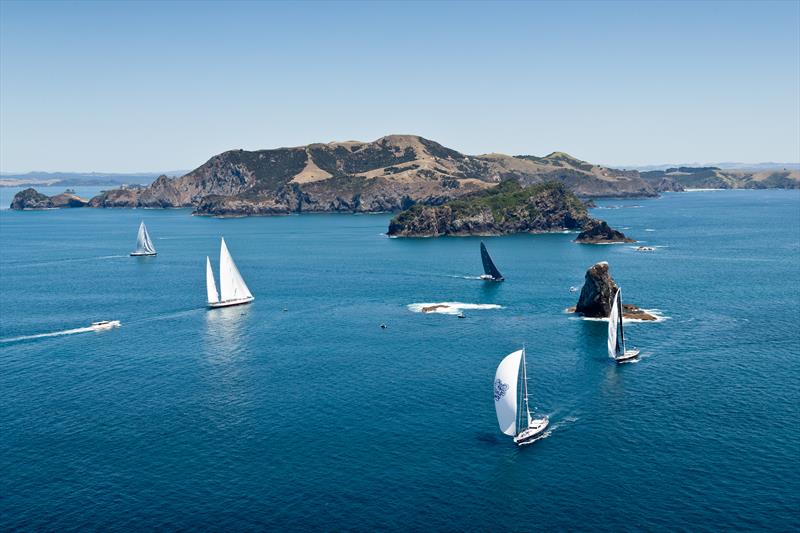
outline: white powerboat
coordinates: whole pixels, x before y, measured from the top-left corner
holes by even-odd
[[[103,321],[99,321],[91,323],[90,329],[97,331],[102,331],[111,329],[122,326],[120,320],[113,320],[109,321],[105,320]]]

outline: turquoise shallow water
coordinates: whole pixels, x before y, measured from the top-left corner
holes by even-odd
[[[636,530],[798,529],[800,501],[800,359],[800,193],[796,191],[732,191],[670,194],[655,200],[603,201],[594,214],[659,249],[646,255],[625,246],[581,246],[570,242],[574,235],[519,236],[485,239],[507,282],[491,285],[464,278],[481,273],[477,238],[391,240],[383,236],[389,216],[314,215],[217,220],[190,216],[187,210],[70,210],[0,214],[0,529],[343,529],[532,530],[537,528]],[[645,355],[639,363],[616,366],[605,355],[605,323],[576,320],[562,311],[576,300],[567,288],[580,285],[587,266],[606,259],[628,302],[661,310],[667,321],[629,326],[625,332]],[[520,449],[497,430],[491,392],[495,364],[525,342],[535,405],[552,417],[550,437]],[[215,265],[222,234],[257,300],[250,306],[210,312],[204,308],[204,260],[210,254]],[[501,304],[500,310],[467,311],[467,319],[410,312],[407,304],[445,301]],[[101,319],[120,319],[123,326],[115,331],[15,340],[8,339],[76,328]],[[139,220],[145,220],[160,254],[154,258],[129,258]]]

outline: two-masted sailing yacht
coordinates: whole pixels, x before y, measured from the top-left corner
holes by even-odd
[[[530,411],[529,402],[525,356],[525,348],[508,354],[497,367],[494,383],[493,392],[498,423],[502,432],[514,437],[514,442],[519,445],[528,444],[545,430],[550,422],[547,416],[533,418]],[[522,390],[518,391],[518,384],[520,380],[520,366],[522,370]]]
[[[229,252],[223,237],[221,242],[219,266],[220,272],[220,292],[218,293],[210,260],[207,255],[206,274],[208,304],[209,308],[225,307],[250,303],[255,299],[240,274]]]
[[[480,276],[480,279],[488,281],[503,281],[504,278],[493,262],[483,242],[481,242],[480,245],[481,257],[484,270],[484,274]]]
[[[130,256],[155,256],[157,253],[153,245],[145,225],[143,221],[141,221],[139,229],[137,239],[136,249],[130,253]]]
[[[635,358],[639,355],[640,351],[636,349],[627,350],[625,344],[623,324],[623,308],[621,300],[621,289],[618,289],[614,297],[611,311],[609,315],[608,328],[608,350],[609,356],[619,363],[629,361]]]

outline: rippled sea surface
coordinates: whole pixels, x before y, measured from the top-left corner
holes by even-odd
[[[285,529],[588,530],[747,529],[798,530],[800,502],[800,193],[796,191],[732,191],[668,194],[658,200],[603,200],[593,214],[658,249],[646,254],[626,245],[592,246],[572,244],[573,234],[527,235],[484,239],[507,282],[489,285],[470,278],[480,274],[479,238],[389,239],[383,235],[390,216],[313,215],[222,220],[190,216],[187,210],[72,210],[0,213],[0,529]],[[616,366],[605,354],[605,323],[577,320],[563,311],[577,299],[568,287],[581,285],[587,266],[606,259],[628,302],[662,312],[664,322],[628,324],[626,337],[644,353],[639,363]],[[497,429],[491,390],[496,363],[525,342],[534,404],[552,418],[550,436],[520,449]],[[250,306],[210,311],[205,310],[204,256],[218,264],[219,236],[223,236],[257,300]],[[500,309],[466,309],[466,317],[412,312],[410,303],[500,304]],[[129,258],[140,219],[146,221],[159,255],[154,258]],[[78,328],[103,319],[122,320],[122,328],[106,332],[33,337]]]

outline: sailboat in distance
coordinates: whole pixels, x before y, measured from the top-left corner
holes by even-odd
[[[609,315],[608,330],[608,352],[610,357],[619,363],[629,361],[635,358],[639,355],[640,351],[636,349],[627,350],[625,344],[623,324],[623,308],[621,300],[621,289],[618,289],[614,297],[611,311]]]
[[[523,346],[523,349],[513,352],[505,357],[497,368],[494,383],[493,392],[498,423],[502,432],[514,438],[514,442],[520,445],[528,444],[545,430],[549,423],[548,417],[543,415],[538,418],[533,418],[529,407],[525,350]],[[522,390],[518,392],[520,377],[520,366],[522,370]]]
[[[155,256],[157,253],[153,245],[146,227],[143,221],[141,221],[137,237],[137,242],[136,249],[130,253],[130,256]]]
[[[221,242],[219,266],[220,272],[220,292],[218,293],[214,278],[214,274],[209,257],[207,256],[206,270],[207,296],[209,308],[225,307],[250,303],[255,299],[240,274],[229,252],[223,237]]]
[[[480,279],[488,281],[504,281],[504,278],[497,268],[494,264],[483,242],[481,242],[480,245],[481,257],[484,270],[484,274],[480,276]]]

